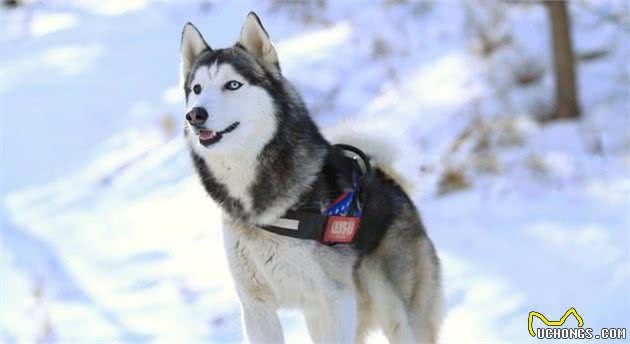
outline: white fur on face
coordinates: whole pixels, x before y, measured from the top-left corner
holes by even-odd
[[[216,63],[208,67],[204,66],[197,69],[190,85],[192,89],[197,83],[203,89],[199,95],[191,92],[188,99],[186,113],[195,107],[204,107],[210,116],[204,125],[208,130],[221,131],[236,122],[240,123],[237,129],[224,135],[223,139],[217,143],[208,147],[200,145],[197,138],[192,138],[196,142],[195,147],[202,154],[207,152],[228,151],[239,150],[243,148],[254,149],[263,147],[251,147],[255,143],[267,143],[274,133],[276,126],[276,120],[274,115],[273,100],[264,88],[251,85],[229,64],[216,65]],[[239,89],[232,91],[225,89],[225,84],[233,80],[237,81],[243,84]]]
[[[202,88],[202,92],[198,95],[191,91],[188,99],[186,113],[194,107],[201,107],[205,108],[209,116],[204,126],[209,130],[221,131],[237,121],[241,124],[233,131],[225,134],[220,141],[207,147],[201,145],[197,134],[190,128],[187,140],[192,148],[204,161],[217,180],[226,186],[230,196],[240,199],[247,210],[251,210],[251,197],[247,190],[255,177],[257,157],[276,132],[277,123],[274,113],[273,100],[266,90],[258,86],[250,85],[245,78],[235,71],[232,65],[226,63],[219,65],[215,64],[208,67],[204,66],[197,69],[192,77],[191,88],[198,83]],[[243,84],[240,88],[234,91],[226,90],[224,86],[233,79]]]

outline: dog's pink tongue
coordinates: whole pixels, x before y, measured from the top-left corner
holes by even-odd
[[[202,140],[207,140],[211,139],[216,135],[214,131],[208,130],[201,130],[199,134],[199,138]]]

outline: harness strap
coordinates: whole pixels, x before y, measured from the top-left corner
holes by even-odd
[[[341,149],[344,154],[351,159],[355,160],[359,165],[361,169],[361,176],[367,175],[372,169],[369,159],[361,150],[353,146],[345,144],[336,144],[333,145]]]
[[[346,212],[347,216],[339,216],[339,212],[335,211],[338,202],[334,202],[325,213],[321,213],[320,209],[315,209],[311,206],[288,211],[285,215],[271,224],[258,227],[273,233],[294,238],[314,240],[328,244],[343,243],[351,243],[357,231],[361,215],[362,199],[359,188],[360,179],[371,172],[371,166],[367,157],[362,151],[355,147],[343,144],[334,145],[341,150],[349,163],[343,163],[351,168],[341,168],[341,172],[350,174],[350,178],[353,182],[352,199],[348,200],[354,208],[352,212]],[[351,234],[345,235],[350,230]],[[341,196],[349,194],[346,192]]]
[[[302,239],[308,239],[320,241],[322,239],[325,226],[329,216],[313,212],[301,211],[294,211],[290,210],[281,218],[280,218],[270,225],[260,227],[276,234]]]

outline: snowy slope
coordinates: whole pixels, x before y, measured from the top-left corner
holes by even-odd
[[[387,138],[401,150],[392,163],[416,185],[413,196],[443,262],[447,308],[441,341],[445,343],[536,342],[527,332],[527,314],[534,309],[554,318],[575,306],[588,327],[627,327],[630,319],[630,197],[630,100],[629,34],[614,23],[602,22],[583,7],[572,5],[577,54],[606,51],[602,57],[580,60],[578,69],[584,119],[541,126],[532,118],[549,106],[552,89],[544,8],[536,5],[506,6],[504,24],[513,42],[490,56],[479,55],[470,31],[471,15],[464,4],[452,3],[393,5],[337,2],[324,9],[284,8],[268,4],[146,4],[141,1],[96,3],[79,2],[62,5],[41,5],[0,14],[4,29],[0,42],[0,89],[3,191],[0,240],[0,342],[242,342],[239,307],[223,257],[219,211],[199,186],[178,132],[182,105],[177,87],[179,33],[184,22],[194,21],[212,46],[225,46],[235,40],[246,11],[256,9],[276,43],[284,73],[302,90],[315,118],[328,133],[348,124]],[[289,342],[308,342],[301,316],[288,310],[281,315]],[[522,86],[515,81],[530,63],[542,71],[539,80]],[[599,12],[629,15],[623,1],[594,6]],[[452,173],[456,187],[453,192],[444,192],[444,176]],[[175,118],[175,130],[164,124],[164,118]]]

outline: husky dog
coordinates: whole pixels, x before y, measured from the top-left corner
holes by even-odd
[[[334,166],[341,152],[325,139],[312,120],[300,96],[282,74],[275,48],[256,14],[251,13],[246,17],[238,43],[226,49],[212,49],[190,22],[183,28],[181,48],[181,78],[186,100],[185,136],[196,171],[205,190],[223,210],[224,243],[229,265],[241,304],[246,335],[250,343],[281,343],[285,340],[277,313],[278,308],[297,308],[303,312],[311,339],[318,343],[344,343],[363,342],[370,331],[381,329],[391,343],[436,343],[441,319],[441,283],[439,262],[433,246],[424,229],[414,204],[395,180],[375,160],[373,171],[362,180],[365,203],[357,240],[351,244],[328,245],[321,242],[278,235],[260,228],[275,222],[290,210],[305,204],[318,204],[323,210],[348,186]]]

